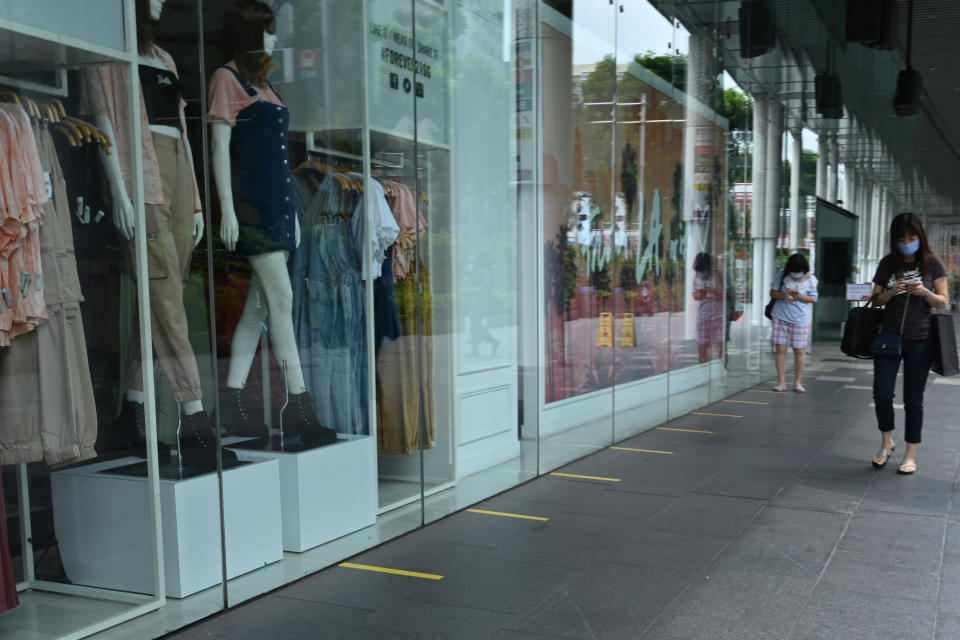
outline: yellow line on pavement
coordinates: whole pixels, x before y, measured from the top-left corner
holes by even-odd
[[[735,400],[725,399],[721,402],[734,403],[748,404],[759,405],[767,405],[770,403],[764,402],[751,401],[739,400]]]
[[[434,574],[422,573],[395,569],[345,562],[338,565],[342,567],[368,571],[419,578],[433,580],[441,580],[445,576]]]
[[[472,513],[473,513],[505,517],[543,521],[548,521],[549,518],[502,512],[483,510],[470,508],[465,510]]]
[[[615,478],[599,477],[584,475],[571,474],[556,472],[552,472],[551,475],[560,477],[564,477],[585,479],[605,481],[614,482],[619,482],[622,480]]]
[[[672,455],[674,453],[670,451],[662,451],[633,448],[615,446],[611,446],[610,449],[615,450],[625,451],[640,452],[662,454]]]
[[[784,394],[787,392],[776,391],[772,390],[754,389],[746,389],[743,391],[748,392],[771,393],[780,394]]]
[[[705,434],[712,434],[712,431],[704,430],[688,429],[680,428],[660,427],[656,427],[656,429],[661,430],[684,432],[698,433]]]
[[[691,412],[695,415],[700,415],[720,417],[743,418],[743,415],[722,414],[718,413],[698,412]]]

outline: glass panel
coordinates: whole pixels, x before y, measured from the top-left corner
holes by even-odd
[[[151,301],[164,301],[145,251],[158,227],[153,225],[170,166],[189,175],[189,158],[182,150],[167,154],[154,148],[161,144],[130,111],[131,90],[138,87],[136,66],[129,65],[124,22],[134,3],[104,0],[87,3],[69,2],[4,3],[0,10],[0,144],[5,156],[0,171],[0,373],[0,514],[0,637],[62,637],[111,619],[159,607],[155,547],[159,502],[152,499],[158,483],[156,453],[149,464],[144,458],[160,444],[162,472],[170,448],[154,440],[152,377],[142,380],[140,363],[149,346],[151,321],[138,315],[138,287],[149,286]],[[208,530],[216,540],[220,526],[213,512]],[[134,183],[143,174],[148,205]],[[159,352],[154,360],[162,371],[171,364]],[[214,476],[208,495],[215,506],[218,499]],[[210,587],[219,581],[219,568],[214,565]],[[181,280],[175,277],[167,291],[176,290]],[[143,350],[137,336],[144,335],[147,345]],[[183,304],[170,305],[182,315]],[[193,206],[185,213],[192,224]],[[184,258],[177,275],[189,265]]]
[[[430,166],[425,154],[419,154],[415,143],[418,123],[414,103],[421,105],[446,100],[442,90],[443,66],[430,56],[427,62],[416,56],[417,44],[414,32],[414,2],[367,1],[367,86],[370,124],[369,145],[371,178],[384,187],[389,208],[385,214],[394,227],[379,253],[388,252],[374,298],[376,378],[376,411],[379,493],[379,509],[418,526],[422,521],[422,498],[426,474],[432,475],[428,485],[434,488],[449,475],[440,454],[439,470],[426,471],[423,449],[434,449],[437,424],[450,425],[445,421],[439,424],[434,413],[433,358],[432,344],[419,336],[433,334],[433,307],[427,233],[433,234],[432,197],[437,197],[441,208],[446,201],[445,186],[430,179],[439,166]],[[437,57],[446,55],[441,50],[443,27],[439,33],[426,36]],[[445,126],[442,116],[431,133],[434,141],[445,142]],[[380,232],[377,219],[372,218],[372,232]]]
[[[671,361],[670,366],[670,418],[684,414],[709,403],[710,362],[721,357],[723,340],[723,259],[717,250],[717,220],[718,196],[721,192],[725,123],[717,114],[718,63],[713,54],[712,34],[705,30],[692,36],[678,19],[674,19],[673,55],[677,65],[683,65],[685,82],[676,96],[685,118],[679,133],[683,136],[682,155],[677,158],[678,198],[672,212],[669,267],[675,310],[670,326]]]
[[[618,15],[618,115],[616,163],[617,189],[617,218],[612,236],[618,266],[615,270],[618,334],[616,345],[617,383],[615,402],[615,440],[620,440],[665,421],[669,397],[668,374],[669,336],[668,325],[672,312],[672,261],[676,249],[670,242],[672,230],[669,213],[675,200],[677,158],[682,139],[677,130],[683,125],[673,93],[682,86],[683,70],[668,47],[673,38],[673,25],[646,1],[627,3]],[[629,37],[641,33],[643,38]]]
[[[518,268],[520,258],[518,185],[520,152],[530,161],[530,150],[517,147],[533,138],[534,63],[530,37],[517,32],[517,17],[527,30],[530,4],[468,0],[449,4],[452,22],[449,63],[453,76],[450,127],[451,152],[430,143],[432,114],[418,105],[418,148],[432,180],[430,202],[420,204],[429,213],[428,229],[419,248],[427,254],[432,278],[433,334],[422,333],[434,353],[436,439],[432,450],[425,452],[426,518],[431,521],[536,475],[536,451],[529,436],[524,447],[520,419]],[[444,12],[423,3],[417,5],[418,43],[426,45],[426,58],[432,49],[427,37],[437,37]],[[455,485],[430,497],[431,482],[442,479],[444,469]],[[451,172],[451,202],[436,201],[442,196],[444,170]],[[528,176],[519,189],[531,189]],[[536,252],[523,258],[536,264]],[[453,425],[452,432],[444,433],[443,424]],[[535,419],[527,431],[535,434]],[[444,58],[434,57],[435,69]]]
[[[540,470],[546,471],[612,442],[611,420],[615,329],[611,249],[605,238],[614,216],[613,141],[617,75],[614,46],[616,6],[596,0],[579,0],[570,4],[542,5],[543,153],[543,190],[545,393],[540,428]]]
[[[394,265],[387,256],[398,227],[383,188],[368,180],[367,166],[400,163],[392,153],[412,148],[369,150],[381,133],[366,135],[366,97],[398,122],[412,122],[412,101],[389,76],[390,59],[381,57],[386,24],[399,39],[409,30],[409,11],[383,11],[397,6],[371,0],[362,8],[336,1],[299,0],[250,12],[213,13],[206,24],[207,118],[210,136],[211,197],[218,222],[213,250],[221,430],[241,466],[224,469],[224,528],[230,605],[277,587],[421,524],[419,508],[378,518],[375,345],[382,329],[377,305],[381,269]],[[249,528],[227,510],[243,503],[259,521]],[[419,472],[405,498],[420,497]],[[387,97],[372,95],[383,86]],[[392,98],[392,110],[381,103]]]

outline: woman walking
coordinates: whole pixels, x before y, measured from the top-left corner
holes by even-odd
[[[881,449],[873,459],[873,466],[879,470],[886,465],[895,447],[892,435],[894,424],[893,402],[896,379],[901,360],[903,364],[903,393],[906,417],[905,428],[906,453],[897,472],[901,474],[912,474],[917,470],[916,449],[921,440],[924,388],[932,362],[931,325],[931,308],[944,309],[948,304],[948,280],[944,264],[931,252],[921,221],[915,213],[906,212],[898,215],[891,221],[889,237],[889,253],[880,261],[873,279],[875,304],[885,306],[882,331],[888,333],[902,333],[901,355],[875,357],[873,390],[878,427],[882,436]]]
[[[809,263],[806,257],[800,254],[793,254],[788,259],[784,268],[778,272],[771,286],[770,296],[776,300],[771,314],[773,323],[773,333],[776,350],[775,359],[779,383],[773,389],[781,392],[786,390],[786,358],[788,346],[793,349],[795,368],[794,391],[801,393],[806,392],[802,382],[809,333],[810,317],[810,304],[815,303],[818,298],[816,277],[810,271]]]

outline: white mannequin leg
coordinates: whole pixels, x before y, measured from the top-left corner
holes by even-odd
[[[231,357],[227,381],[228,388],[240,389],[244,387],[250,370],[268,317],[267,300],[259,277],[255,272],[250,285],[241,317],[235,330],[231,344]]]
[[[272,346],[278,362],[285,363],[286,367],[287,388],[290,394],[300,394],[306,389],[293,329],[292,311],[293,297],[292,287],[287,267],[288,251],[278,251],[248,257],[259,280],[267,302],[268,324]]]

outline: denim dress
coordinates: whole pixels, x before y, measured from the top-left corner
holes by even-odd
[[[293,286],[293,322],[306,385],[312,395],[317,418],[324,424],[343,434],[366,434],[368,413],[365,288],[361,273],[361,241],[354,235],[353,218],[363,214],[362,195],[344,193],[333,178],[306,168],[297,172],[296,187],[303,214],[302,242],[291,259],[291,278]]]
[[[238,252],[244,255],[256,255],[281,250],[294,251],[296,247],[295,228],[297,212],[287,146],[287,138],[290,116],[287,107],[258,100],[239,112],[230,142],[232,190],[236,215],[239,225]],[[256,89],[237,71],[229,67],[222,67],[231,71],[250,97],[258,95]]]

